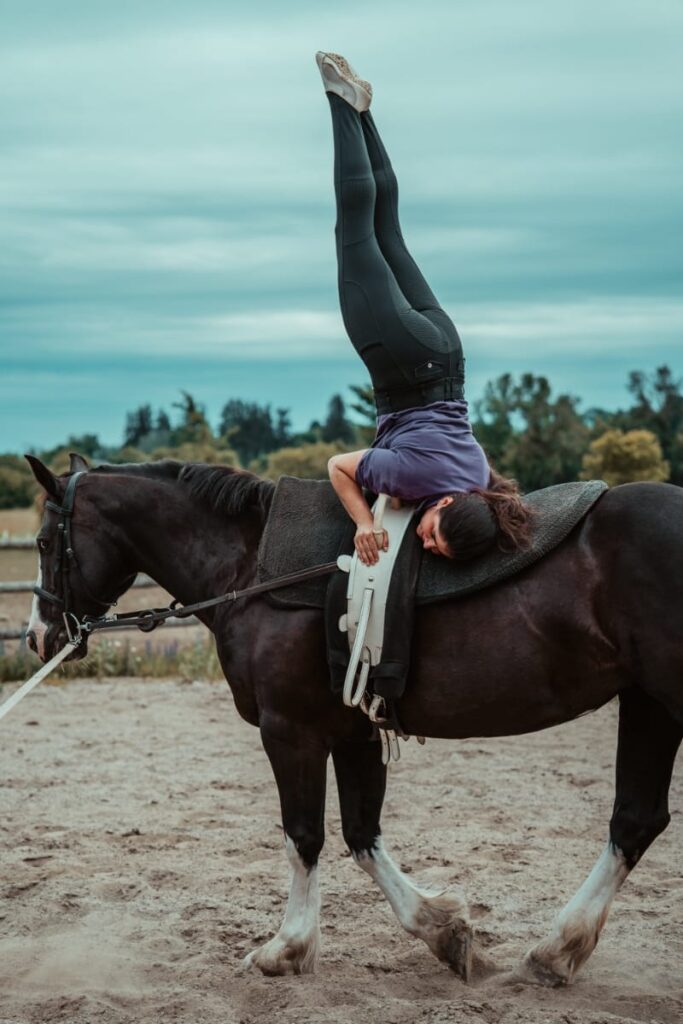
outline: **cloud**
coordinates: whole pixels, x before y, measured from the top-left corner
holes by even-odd
[[[648,354],[647,339],[655,335],[670,359],[679,354],[681,334],[683,330],[683,300],[657,300],[632,296],[626,299],[605,298],[573,303],[504,304],[486,307],[465,307],[461,314],[462,332],[470,340],[471,350],[481,346],[487,356],[495,356],[503,367],[505,359],[531,358],[539,365],[559,357],[569,356],[590,363],[591,356],[609,354],[628,359],[641,358]]]
[[[375,82],[374,111],[400,178],[402,221],[411,250],[472,348],[473,374],[534,366],[590,388],[588,366],[607,358],[616,396],[626,363],[644,350],[674,362],[683,326],[679,297],[683,268],[681,246],[679,46],[683,9],[676,0],[603,6],[583,0],[568,5],[432,0],[422,3],[350,0],[340,9],[302,0],[245,6],[218,0],[123,0],[106,6],[82,0],[34,0],[4,15],[0,62],[4,103],[0,169],[0,332],[11,359],[49,372],[65,356],[87,362],[115,353],[135,368],[142,355],[158,368],[189,351],[213,366],[288,358],[299,371],[308,359],[328,366],[349,351],[337,306],[330,122],[312,55],[320,47],[338,48]],[[3,436],[10,436],[18,392],[6,373],[2,385]],[[245,392],[251,387],[245,371],[238,381]]]
[[[321,365],[329,360],[344,359],[353,352],[336,307],[324,310],[284,307],[238,312],[227,310],[208,316],[202,313],[114,310],[80,306],[61,309],[61,331],[56,342],[50,335],[51,308],[32,314],[32,346],[37,355],[52,362],[65,355],[98,358],[105,354],[129,359],[132,365],[143,350],[148,360],[153,352],[160,365],[165,359],[192,354],[220,362],[275,359],[310,360]],[[464,303],[454,315],[470,365],[480,359],[496,364],[500,373],[521,366],[535,365],[539,372],[552,373],[552,365],[569,359],[589,365],[592,357],[609,355],[616,363],[642,359],[652,352],[647,340],[656,336],[661,359],[676,360],[680,352],[680,340],[683,327],[683,301],[632,297],[627,299],[608,297],[572,302]],[[26,329],[19,314],[14,330],[19,333]],[[14,360],[8,352],[5,365]]]

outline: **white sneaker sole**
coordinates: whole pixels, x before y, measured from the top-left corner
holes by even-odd
[[[370,83],[360,78],[346,60],[341,55],[319,51],[316,55],[316,59],[326,91],[332,92],[338,95],[352,106],[359,112],[368,111],[372,98],[372,87]]]

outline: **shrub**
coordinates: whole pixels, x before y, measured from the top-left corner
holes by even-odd
[[[265,461],[264,470],[264,476],[275,480],[284,474],[307,479],[324,479],[328,478],[327,463],[332,456],[348,450],[346,446],[333,443],[318,442],[313,444],[306,444],[296,448],[283,448],[270,454]]]
[[[589,450],[583,457],[582,479],[602,478],[611,486],[618,484],[637,481],[666,481],[669,477],[669,463],[663,458],[660,443],[654,434],[648,430],[630,430],[610,429],[590,444]]]

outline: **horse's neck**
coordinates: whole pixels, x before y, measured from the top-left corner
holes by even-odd
[[[249,582],[255,571],[258,541],[262,527],[260,523],[246,523],[243,517],[222,516],[208,508],[199,500],[168,483],[156,481],[146,481],[141,493],[133,498],[127,516],[128,541],[133,550],[134,568],[149,575],[178,600],[185,604],[204,599]]]

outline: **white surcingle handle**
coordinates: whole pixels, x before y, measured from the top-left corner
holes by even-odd
[[[382,534],[383,530],[383,520],[386,507],[389,497],[387,494],[379,494],[374,510],[373,532],[375,535]]]

